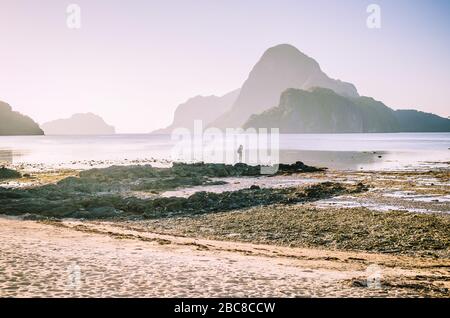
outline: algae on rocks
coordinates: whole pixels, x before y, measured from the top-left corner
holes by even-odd
[[[257,187],[221,193],[198,192],[187,198],[173,197],[156,197],[145,199],[137,198],[132,191],[150,191],[154,193],[167,190],[198,185],[220,184],[226,181],[209,179],[233,176],[259,176],[260,167],[241,164],[232,165],[199,163],[195,164],[183,164],[179,163],[170,168],[155,168],[151,166],[115,166],[103,169],[96,169],[80,172],[79,177],[68,177],[55,184],[19,189],[0,188],[0,213],[16,215],[37,215],[49,217],[64,218],[68,217],[97,219],[121,217],[153,218],[177,215],[209,213],[277,203],[288,204],[315,200],[340,194],[364,190],[335,183],[324,183],[304,188],[261,189]],[[297,163],[293,165],[280,165],[280,173],[291,173],[316,169]]]
[[[0,180],[3,179],[13,179],[20,178],[22,177],[20,173],[14,170],[6,168],[7,167],[0,167]]]

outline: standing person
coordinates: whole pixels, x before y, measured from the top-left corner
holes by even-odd
[[[243,145],[241,144],[238,148],[237,152],[239,157],[239,163],[243,162],[242,161],[243,149]]]

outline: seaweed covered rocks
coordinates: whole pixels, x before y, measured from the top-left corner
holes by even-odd
[[[0,187],[0,213],[5,214],[64,218],[68,217],[97,219],[121,217],[141,217],[145,218],[166,217],[174,215],[197,214],[237,209],[278,203],[289,204],[309,201],[354,191],[348,186],[332,183],[324,183],[305,188],[292,187],[279,189],[261,188],[255,186],[248,189],[218,193],[198,192],[187,198],[158,196],[159,192],[194,186],[226,183],[223,177],[245,177],[260,176],[260,166],[250,166],[242,163],[234,165],[197,163],[191,164],[175,163],[171,168],[156,168],[149,165],[141,166],[114,166],[102,169],[93,169],[80,172],[78,176],[70,176],[56,183],[26,188],[6,189]],[[294,173],[304,171],[322,171],[299,162],[293,165],[280,165],[279,169],[280,173]],[[13,171],[2,169],[5,176],[17,176]],[[140,197],[136,192],[149,191],[151,196]]]
[[[13,179],[20,178],[22,177],[20,173],[14,170],[6,168],[7,167],[0,167],[0,180],[5,179]]]
[[[256,165],[254,166],[243,163],[238,163],[234,165],[205,163],[201,162],[199,163],[190,164],[180,163],[174,163],[172,169],[175,174],[187,176],[190,175],[199,175],[211,177],[229,177],[252,176],[258,176],[262,175],[262,168],[267,166]],[[327,170],[324,168],[318,168],[306,165],[302,162],[299,161],[293,164],[281,164],[270,167],[272,172],[273,170],[276,175],[281,175],[311,172],[321,172]]]
[[[28,189],[6,189],[0,188],[0,213],[15,215],[36,215],[48,217],[63,218],[69,217],[74,218],[99,219],[120,217],[129,218],[157,218],[208,213],[275,204],[293,204],[313,201],[338,195],[352,193],[358,190],[357,186],[342,185],[337,183],[326,182],[304,188],[300,187],[278,188],[251,188],[219,193],[203,192],[197,192],[187,198],[179,197],[159,197],[148,199],[142,199],[131,196],[125,197],[116,193],[93,193],[73,192],[63,188],[59,185],[51,185]]]
[[[242,163],[233,165],[206,163],[201,162],[192,164],[180,163],[174,163],[172,167],[168,168],[155,168],[150,165],[134,166],[113,166],[101,169],[93,169],[80,172],[78,177],[71,177],[61,180],[57,185],[69,191],[88,193],[99,192],[148,191],[154,193],[176,189],[181,187],[185,187],[205,185],[218,185],[226,183],[224,180],[212,180],[212,178],[241,177],[254,177],[261,176],[261,172],[262,166],[253,166]],[[278,174],[289,174],[307,172],[319,172],[325,169],[308,166],[298,161],[297,163],[290,165],[281,164],[273,169]]]

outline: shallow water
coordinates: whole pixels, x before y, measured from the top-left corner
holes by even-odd
[[[202,191],[216,193],[222,193],[228,191],[236,191],[249,188],[254,185],[258,186],[261,188],[285,188],[297,186],[311,185],[315,183],[319,183],[323,180],[319,178],[292,178],[288,176],[276,176],[272,177],[242,177],[220,178],[213,178],[213,180],[226,182],[226,184],[214,185],[208,185],[196,186],[167,191],[160,194],[164,197],[188,197],[195,193]]]
[[[238,160],[236,150],[239,144],[244,143],[244,162],[253,163],[250,157],[255,147],[245,143],[246,139],[236,135],[221,139],[213,139],[203,138],[200,142],[203,146],[200,156],[192,155],[197,148],[188,146],[199,144],[199,137],[183,145],[184,156],[179,157],[179,152],[174,151],[179,144],[168,135],[130,134],[118,134],[107,136],[28,136],[0,137],[0,161],[16,165],[24,164],[26,165],[41,164],[48,166],[79,168],[116,164],[149,163],[156,161],[194,161],[199,159],[209,162],[223,162],[232,163]],[[385,170],[428,169],[434,167],[447,167],[450,160],[450,133],[401,133],[397,134],[312,134],[280,135],[279,146],[275,148],[279,162],[289,163],[301,160],[307,164],[343,170]],[[214,151],[210,151],[213,145]],[[261,149],[267,149],[262,145]]]

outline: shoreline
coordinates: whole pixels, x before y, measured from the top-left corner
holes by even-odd
[[[0,287],[0,297],[117,297],[375,297],[450,297],[450,172],[449,168],[424,171],[334,171],[296,172],[269,177],[242,176],[255,173],[251,168],[229,168],[227,177],[216,165],[181,166],[167,170],[128,166],[84,171],[62,170],[30,174],[20,179],[10,180],[10,189],[2,188],[3,211],[8,213],[8,205],[16,210],[15,217],[0,216]],[[105,213],[99,207],[113,203],[115,209],[130,201],[136,208],[147,205],[154,200],[163,207],[161,214],[146,218],[132,209],[117,216],[85,218],[90,213]],[[54,210],[77,208],[77,201],[66,201],[81,195],[82,204],[96,204],[94,209],[86,208],[77,220],[50,211],[45,202],[38,206],[33,200],[50,197]],[[81,289],[67,287],[68,267],[79,266],[87,280]],[[382,288],[373,289],[366,280],[374,266],[382,272]],[[233,208],[233,201],[221,201],[231,195],[246,202]],[[223,202],[214,209],[205,211],[205,206],[216,202]],[[181,213],[167,213],[166,208],[180,209]],[[45,211],[45,216],[33,213],[33,209]],[[54,193],[63,198],[61,202],[55,201]],[[113,194],[113,200],[105,200]]]
[[[0,296],[5,297],[233,297],[449,297],[450,278],[449,273],[450,261],[430,258],[386,255],[377,254],[279,247],[241,243],[235,243],[169,236],[120,230],[107,224],[94,224],[90,222],[68,221],[63,224],[45,224],[33,221],[21,221],[0,217],[0,239],[6,248],[0,249],[2,266],[14,264],[12,270],[4,271],[6,277],[0,278]],[[376,288],[365,285],[372,264],[381,270],[381,286]],[[74,266],[80,269],[79,285],[71,285],[67,275]],[[27,235],[10,236],[19,231]]]

